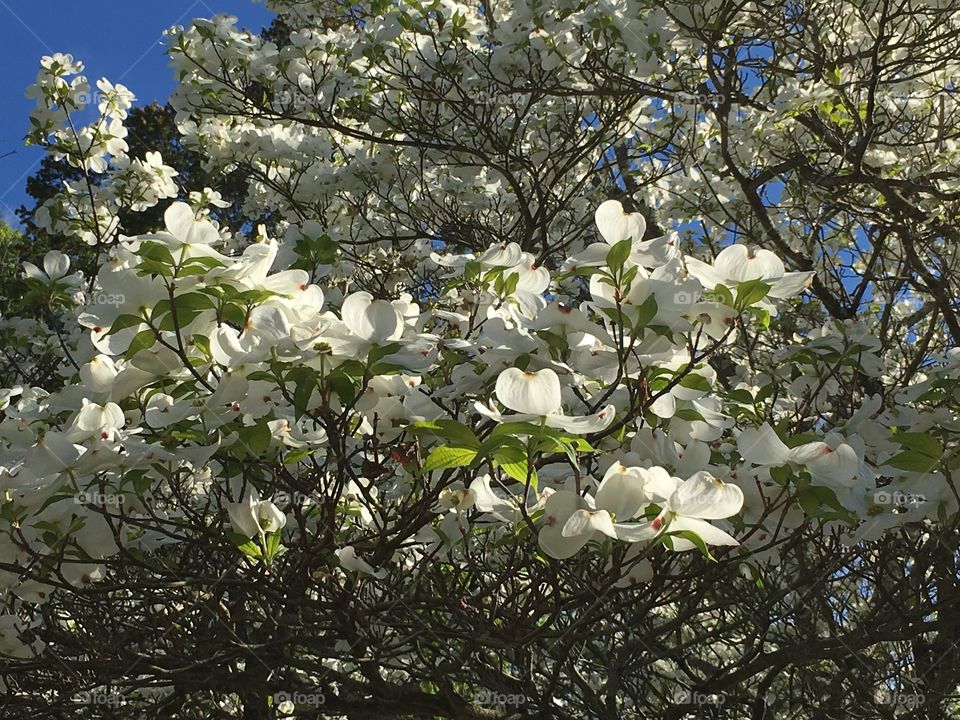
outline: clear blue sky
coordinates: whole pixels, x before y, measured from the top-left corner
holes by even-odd
[[[26,178],[35,171],[43,154],[38,148],[25,148],[22,141],[28,127],[28,115],[33,104],[24,97],[25,90],[35,79],[41,56],[59,52],[70,53],[86,64],[85,73],[93,85],[100,76],[124,84],[137,96],[137,104],[166,100],[174,86],[174,79],[161,43],[163,30],[174,25],[186,25],[194,18],[226,13],[238,16],[240,25],[257,32],[270,23],[273,14],[252,0],[0,0],[0,59],[4,72],[4,80],[0,94],[0,156],[15,150],[15,155],[0,158],[0,218],[13,223],[13,210],[28,200],[24,190]]]

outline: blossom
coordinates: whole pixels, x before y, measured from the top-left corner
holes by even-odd
[[[388,572],[383,568],[374,569],[371,565],[358,556],[353,546],[346,546],[335,550],[335,554],[343,568],[360,574],[367,575],[380,579],[385,578]]]
[[[516,412],[512,415],[504,415],[481,403],[476,404],[476,411],[499,422],[542,422],[549,427],[562,429],[572,434],[581,435],[600,431],[609,426],[616,410],[610,404],[592,416],[566,416],[561,413],[561,392],[559,378],[555,372],[548,368],[535,372],[523,371],[517,368],[508,368],[498,375],[495,392],[498,400],[506,407]]]
[[[72,288],[80,285],[82,281],[82,274],[78,272],[71,276],[67,276],[70,266],[70,257],[56,250],[51,250],[45,254],[43,261],[43,271],[31,262],[23,262],[25,277],[39,281],[46,284],[59,282]]]
[[[240,502],[227,504],[227,509],[232,528],[237,534],[250,538],[281,530],[286,525],[287,517],[271,500],[261,500],[258,492],[251,488]]]
[[[861,461],[853,447],[836,436],[832,439],[832,444],[820,440],[789,448],[766,422],[758,428],[746,428],[741,432],[737,442],[737,447],[744,461],[752,465],[773,466],[788,464],[802,465],[808,470],[814,484],[837,488],[849,487],[860,471]]]
[[[652,523],[654,530],[670,533],[670,547],[675,551],[690,550],[697,546],[692,540],[671,535],[677,532],[692,532],[707,545],[739,545],[736,539],[707,521],[727,518],[739,512],[743,505],[743,494],[738,486],[725,483],[702,470],[684,481],[674,478],[675,488],[666,501],[661,512]]]
[[[723,249],[717,256],[711,265],[690,256],[684,257],[688,272],[699,280],[710,291],[718,285],[735,286],[740,283],[752,280],[760,280],[770,285],[769,297],[780,299],[787,299],[801,292],[811,284],[814,275],[813,271],[799,272],[786,272],[782,261],[772,251],[743,244],[733,244]]]
[[[652,539],[658,531],[651,523],[635,523],[627,522],[640,516],[645,507],[662,493],[668,476],[663,469],[627,468],[617,463],[608,469],[593,498],[580,496],[570,491],[558,491],[549,496],[544,507],[544,526],[540,531],[538,537],[541,546],[547,554],[558,559],[564,559],[577,553],[593,538],[605,536],[629,542]]]

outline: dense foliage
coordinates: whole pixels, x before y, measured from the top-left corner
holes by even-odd
[[[955,717],[960,650],[956,483],[960,362],[956,231],[960,118],[953,79],[960,56],[960,7],[935,0],[775,3],[722,0],[517,0],[489,4],[267,0],[279,20],[259,36],[223,15],[168,32],[178,86],[167,109],[132,110],[133,93],[104,79],[92,84],[69,54],[42,58],[28,140],[50,151],[28,218],[19,296],[0,321],[0,589],[0,678],[6,717],[358,718],[798,718]],[[87,126],[73,121],[91,103],[100,117]]]

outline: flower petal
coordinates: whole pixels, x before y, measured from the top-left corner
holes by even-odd
[[[595,414],[587,416],[567,416],[554,414],[546,417],[546,424],[551,427],[562,429],[569,433],[577,435],[583,435],[601,431],[610,425],[615,415],[615,409],[613,405],[608,405]]]
[[[668,534],[675,531],[687,531],[695,533],[706,545],[721,546],[736,546],[740,543],[727,533],[705,521],[686,517],[676,517],[670,524],[667,531]],[[674,535],[671,539],[674,551],[683,551],[690,550],[696,547],[691,541]]]
[[[344,300],[342,307],[342,319],[352,333],[370,342],[379,343],[400,339],[404,325],[403,319],[399,312],[390,302],[375,299],[368,292],[358,292],[352,294]]]
[[[595,212],[595,221],[601,235],[610,246],[628,238],[639,243],[643,238],[646,228],[645,218],[639,213],[629,213],[625,212],[621,203],[615,200],[608,200],[601,204]]]
[[[616,531],[609,512],[605,510],[598,510],[580,509],[572,514],[562,528],[562,535],[567,538],[576,537],[582,535],[586,535],[588,539],[597,531],[611,537],[616,537]]]
[[[738,451],[745,462],[757,465],[781,465],[791,459],[792,452],[783,442],[769,424],[764,424],[757,429],[749,428],[743,430],[737,440]]]
[[[713,519],[727,518],[739,512],[743,504],[743,494],[740,488],[735,485],[725,483],[702,470],[682,483],[671,496],[668,502],[669,509],[678,515],[690,518]]]
[[[556,373],[548,368],[533,373],[523,371],[517,368],[508,368],[499,375],[495,390],[497,399],[508,408],[520,413],[527,413],[540,416],[546,416],[556,412],[561,407],[561,392],[559,379]]]
[[[652,499],[646,488],[645,479],[640,468],[627,468],[618,462],[612,465],[605,474],[597,490],[595,498],[596,506],[609,511],[621,522],[634,518]]]

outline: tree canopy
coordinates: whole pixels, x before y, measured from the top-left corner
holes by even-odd
[[[1,268],[14,295],[0,317],[0,680],[7,717],[96,718],[634,718],[957,718],[960,627],[957,515],[960,294],[957,251],[960,7],[946,0],[875,0],[773,3],[732,0],[512,0],[474,5],[447,0],[266,0],[278,20],[258,35],[224,15],[169,30],[165,41],[178,84],[167,106],[135,107],[131,89],[86,77],[81,61],[62,53],[42,58],[28,138],[50,156],[28,188],[37,205],[22,212],[28,238]],[[92,104],[100,117],[80,126],[76,112]]]

